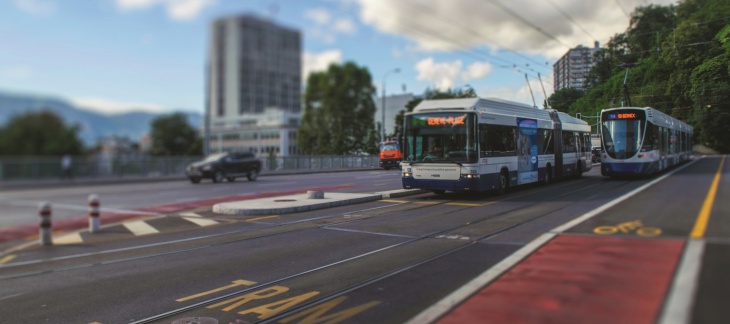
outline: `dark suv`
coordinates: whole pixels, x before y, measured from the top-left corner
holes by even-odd
[[[225,179],[232,183],[238,177],[246,176],[249,181],[255,181],[261,170],[261,161],[255,157],[253,153],[249,152],[225,152],[221,153],[217,153],[207,156],[204,160],[192,163],[186,167],[186,174],[191,182],[197,184],[204,178],[210,178],[215,183],[221,182]]]
[[[593,146],[591,150],[592,161],[593,163],[600,162],[601,160],[601,147],[599,146]]]

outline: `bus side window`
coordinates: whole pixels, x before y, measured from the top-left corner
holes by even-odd
[[[489,140],[489,135],[488,128],[486,124],[479,124],[479,141],[480,153],[480,157],[488,157],[492,156],[492,146]]]
[[[543,134],[544,142],[543,140],[542,150],[543,154],[547,155],[551,155],[555,153],[554,152],[553,131],[545,129],[546,130],[542,130]]]

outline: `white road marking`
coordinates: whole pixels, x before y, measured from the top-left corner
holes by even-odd
[[[187,217],[201,217],[200,215],[192,212],[182,212],[184,213],[179,213],[180,216]]]
[[[658,323],[665,324],[671,324],[690,323],[691,317],[691,313],[698,281],[705,244],[703,240],[689,240],[686,247],[676,274],[667,297],[667,301],[664,307]]]
[[[540,236],[468,283],[420,313],[406,323],[410,324],[423,323],[431,323],[443,316],[472,295],[487,286],[487,285],[520,262],[556,236],[569,229],[589,219],[648,188],[653,185],[696,162],[698,160],[693,160],[683,166],[675,169],[667,174],[607,203],[600,207],[560,226]]]

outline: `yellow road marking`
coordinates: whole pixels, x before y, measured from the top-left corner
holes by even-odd
[[[0,259],[0,264],[4,264],[9,262],[16,258],[16,255],[12,254],[10,255],[8,255]]]
[[[274,216],[267,216],[254,218],[248,219],[245,221],[250,222],[260,220],[273,218],[277,218],[280,216],[276,215],[272,215]]]
[[[464,206],[475,207],[483,206],[481,204],[471,203],[446,203],[446,205]]]
[[[152,234],[159,233],[159,231],[145,222],[143,221],[134,221],[130,222],[126,222],[122,224],[136,236],[139,236]]]
[[[714,202],[717,190],[721,176],[726,156],[723,156],[709,191],[700,211],[693,229],[689,236],[692,238],[703,238],[710,216]]]
[[[414,202],[417,204],[426,204],[430,205],[439,204],[442,202],[438,202],[424,201],[420,201],[418,202]]]
[[[378,200],[382,202],[397,203],[408,203],[409,201],[404,200],[400,200],[384,199]]]
[[[196,217],[184,217],[182,218],[186,220],[196,224],[202,227],[203,227],[220,224],[218,222],[214,220]]]
[[[79,232],[75,232],[77,233],[69,233],[53,239],[54,243],[55,244],[59,244],[63,245],[68,244],[76,244],[84,242]]]

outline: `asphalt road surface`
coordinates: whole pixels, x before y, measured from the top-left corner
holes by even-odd
[[[705,157],[654,178],[611,180],[600,176],[596,167],[582,177],[544,186],[525,186],[500,196],[489,194],[423,194],[292,214],[256,216],[217,215],[208,206],[186,211],[217,225],[185,228],[176,225],[180,212],[148,220],[160,229],[156,234],[137,236],[121,225],[108,227],[81,243],[43,247],[31,244],[0,256],[0,318],[8,322],[91,323],[207,323],[302,322],[403,323],[427,313],[430,308],[549,232],[558,237],[553,242],[572,240],[592,251],[627,242],[630,251],[652,246],[651,253],[666,257],[617,258],[618,251],[600,252],[614,263],[586,264],[577,259],[544,261],[552,267],[535,293],[528,284],[519,290],[526,294],[562,294],[564,300],[590,299],[595,290],[552,283],[556,279],[572,279],[571,268],[589,268],[625,281],[618,294],[603,295],[600,301],[614,306],[560,318],[582,322],[620,322],[628,314],[648,314],[627,318],[642,322],[665,320],[728,323],[730,313],[724,305],[730,298],[730,268],[726,256],[730,249],[729,184],[724,157]],[[344,192],[370,192],[397,189],[401,185],[398,172],[370,171],[339,174],[320,174],[261,178],[256,182],[198,186],[174,182],[136,186],[130,185],[98,187],[112,208],[129,209],[182,199],[197,199],[227,195],[330,186]],[[60,190],[2,193],[7,201],[34,201],[47,198],[70,205],[73,197],[86,195],[85,188],[74,188],[71,193]],[[532,257],[551,256],[552,242],[484,289],[526,282],[503,280],[526,274],[534,274]],[[531,320],[556,320],[525,301],[510,304],[536,316]],[[657,266],[668,275],[648,275],[632,265],[639,261]],[[552,311],[561,316],[582,308],[567,302],[555,304]],[[479,305],[486,309],[509,309],[494,303],[511,294],[504,293]],[[695,272],[686,261],[695,257]],[[687,252],[700,245],[700,255]],[[636,296],[644,296],[648,303],[637,302]],[[675,281],[678,275],[690,282]],[[642,294],[648,289],[657,294]]]

